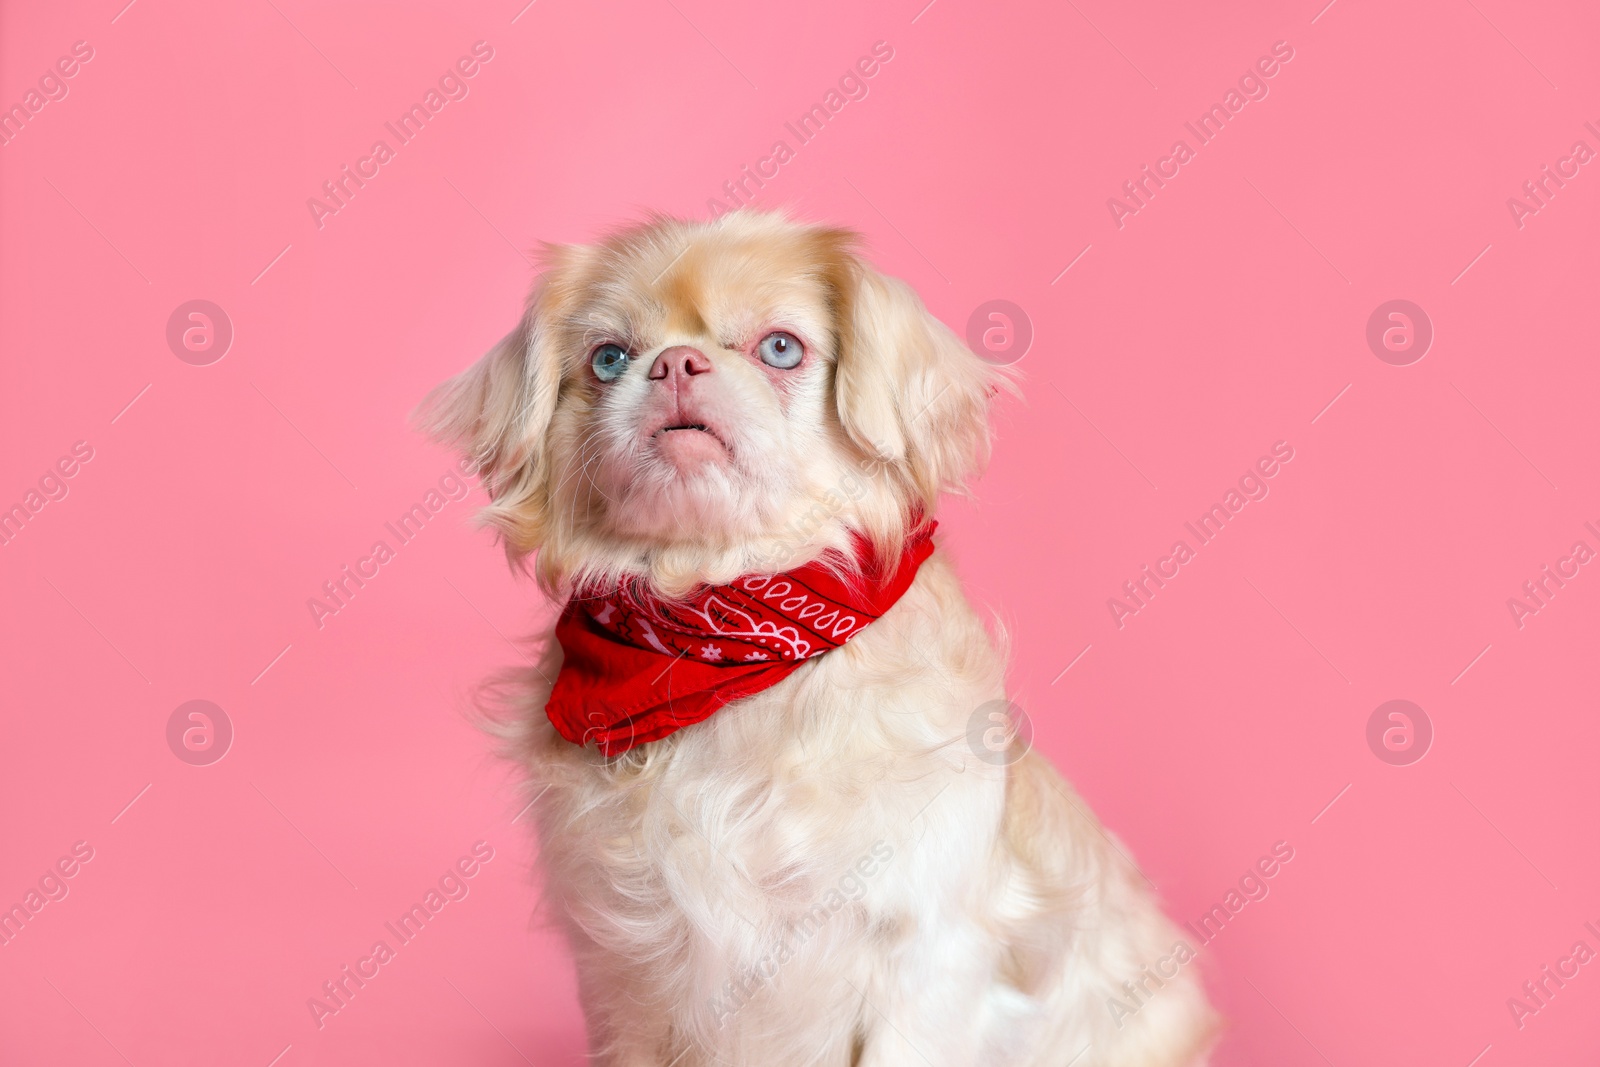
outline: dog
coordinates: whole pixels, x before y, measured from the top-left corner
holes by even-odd
[[[890,1067],[1175,1067],[1203,1063],[1217,1030],[1187,944],[1127,855],[1046,761],[1022,743],[1006,710],[1003,650],[970,604],[931,530],[938,499],[973,479],[989,456],[989,406],[1011,375],[972,354],[905,284],[870,267],[851,232],[740,210],[706,222],[653,217],[587,246],[546,246],[542,271],[518,327],[474,366],[437,388],[418,411],[428,433],[467,452],[491,498],[483,519],[563,610],[535,665],[502,687],[496,730],[527,778],[538,830],[545,901],[571,942],[593,1058],[609,1067],[700,1067],[713,1064]]]

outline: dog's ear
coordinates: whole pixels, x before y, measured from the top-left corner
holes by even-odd
[[[988,405],[999,389],[1012,387],[1006,372],[974,355],[955,333],[929,312],[912,288],[901,280],[882,275],[853,255],[841,296],[840,348],[835,369],[835,397],[840,423],[854,442],[870,456],[901,472],[926,512],[931,513],[941,491],[961,492],[968,478],[979,472],[989,456]]]
[[[551,342],[558,306],[567,287],[560,284],[560,268],[552,268],[537,287],[519,324],[469,369],[435,388],[423,401],[412,418],[419,428],[440,442],[464,450],[492,501],[483,518],[500,531],[513,558],[527,553],[542,543],[546,509],[548,459],[545,438],[556,407],[561,381],[561,361]]]

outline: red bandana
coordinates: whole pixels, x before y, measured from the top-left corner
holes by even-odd
[[[600,592],[573,594],[559,620],[555,632],[566,655],[545,711],[560,734],[575,745],[593,741],[608,758],[701,721],[726,704],[776,685],[810,658],[839,647],[889,609],[910,586],[920,566],[933,550],[931,535],[937,523],[929,522],[909,537],[901,557],[892,568],[872,559],[861,569],[866,581],[844,582],[815,561],[781,575],[750,575],[723,586],[704,587],[684,601],[665,601],[627,585]],[[871,548],[858,538],[857,553],[864,556]]]

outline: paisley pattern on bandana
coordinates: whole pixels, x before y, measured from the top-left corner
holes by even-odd
[[[817,561],[778,575],[747,575],[725,585],[703,587],[684,600],[664,600],[628,582],[606,590],[582,589],[568,601],[555,630],[566,656],[545,711],[561,736],[575,744],[595,743],[605,756],[613,756],[703,720],[725,704],[776,685],[808,660],[842,646],[888,610],[903,594],[933,549],[931,537],[937,523],[927,522],[908,538],[902,555],[888,567],[882,560],[866,559],[859,579],[845,582]],[[872,552],[864,539],[857,538],[858,559]]]

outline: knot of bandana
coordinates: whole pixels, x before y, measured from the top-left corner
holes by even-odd
[[[663,600],[626,582],[606,589],[581,589],[568,600],[555,629],[565,657],[545,712],[562,737],[579,746],[593,741],[608,758],[701,721],[726,704],[775,685],[812,658],[842,646],[891,607],[910,586],[922,562],[932,553],[935,522],[927,522],[910,535],[898,560],[875,559],[869,544],[858,536],[855,548],[860,577],[841,578],[819,560],[781,574],[743,576],[725,585],[703,587],[683,600]]]

